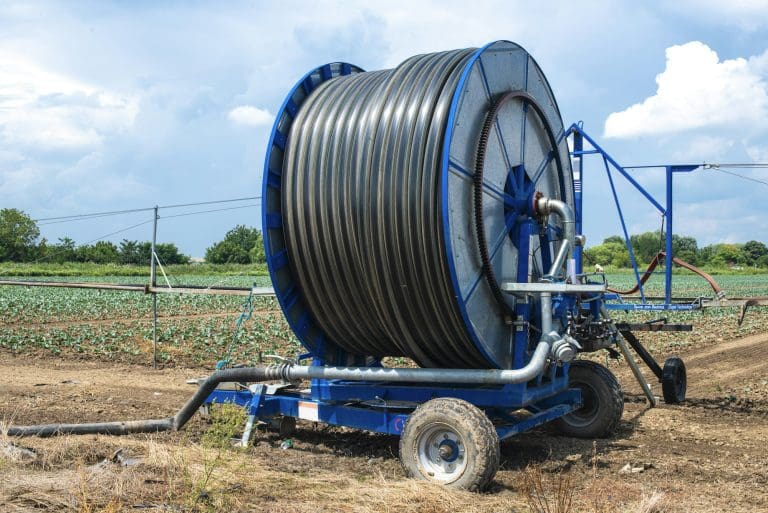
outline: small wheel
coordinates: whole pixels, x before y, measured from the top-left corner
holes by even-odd
[[[662,390],[665,403],[670,404],[678,404],[684,402],[687,388],[687,379],[686,368],[683,360],[677,357],[672,357],[665,361],[662,373]]]
[[[273,431],[277,432],[279,437],[283,438],[294,435],[296,428],[296,420],[294,417],[280,416],[269,419],[268,428]]]
[[[566,435],[581,438],[598,438],[608,436],[614,432],[623,413],[624,405],[623,393],[617,379],[606,367],[588,360],[577,360],[570,363],[569,376],[569,384],[571,388],[580,388],[582,396],[582,407],[556,420],[555,423],[559,430]]]
[[[437,398],[420,405],[407,419],[399,442],[400,460],[407,476],[439,483],[456,488],[479,491],[488,486],[498,470],[500,457],[499,440],[495,429],[489,418],[478,408],[463,400],[452,398]]]

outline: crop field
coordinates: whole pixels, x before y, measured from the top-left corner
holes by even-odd
[[[112,512],[122,511],[413,512],[666,512],[768,511],[768,364],[763,356],[768,345],[768,308],[750,308],[741,327],[737,325],[738,309],[713,309],[702,312],[614,314],[619,318],[636,321],[661,318],[695,325],[691,333],[652,333],[639,336],[658,360],[680,354],[689,366],[689,399],[685,405],[648,408],[624,361],[606,361],[625,389],[625,413],[616,437],[593,442],[563,437],[547,426],[502,443],[502,466],[490,491],[480,494],[460,492],[405,479],[397,459],[397,438],[301,422],[288,450],[283,448],[286,438],[261,430],[250,448],[234,450],[227,439],[243,427],[241,416],[221,411],[212,419],[195,418],[184,432],[122,437],[97,436],[12,440],[2,435],[2,424],[123,420],[164,417],[173,414],[192,392],[185,379],[206,375],[225,353],[246,298],[241,296],[159,294],[158,370],[152,369],[152,296],[135,292],[0,286],[0,511],[21,512],[41,511]],[[257,363],[271,354],[293,357],[301,350],[273,298],[256,298],[252,318],[243,324],[231,357],[236,363]],[[768,274],[716,276],[728,297],[768,296]],[[268,277],[174,275],[170,285],[269,286]],[[675,275],[675,296],[712,296],[708,284],[696,276]],[[25,279],[139,284],[147,280],[138,276],[27,277]],[[611,287],[630,288],[634,278],[626,273],[607,275]],[[655,275],[646,286],[647,295],[662,294],[663,276]],[[557,498],[571,498],[569,509],[555,509]]]
[[[0,347],[18,354],[72,355],[133,363],[147,362],[151,349],[151,321],[152,303],[151,296],[135,292],[33,287],[7,287],[0,287],[0,327],[3,331]],[[159,323],[158,332],[158,360],[165,365],[212,365],[225,351],[234,334],[235,322],[244,305],[245,297],[232,296],[160,294],[158,298]],[[254,320],[243,324],[234,348],[234,358],[243,363],[252,363],[265,354],[296,355],[301,349],[284,320],[274,298],[255,298]],[[169,278],[170,285],[238,286],[270,286],[269,277],[176,275]],[[716,277],[729,297],[752,296],[768,296],[768,274],[754,276],[732,275]],[[711,296],[712,292],[707,283],[692,274],[674,277],[675,295],[684,297]],[[142,279],[133,276],[111,277],[70,276],[65,278],[20,277],[15,279],[70,281],[88,281],[125,284],[140,284]],[[681,322],[705,317],[714,321],[718,316],[733,317],[735,309],[675,314]],[[629,288],[635,283],[631,274],[607,275],[610,286],[618,288]],[[663,294],[663,276],[657,274],[646,284],[645,291],[650,296]],[[729,334],[749,334],[759,323],[749,314],[742,329],[732,332],[730,324],[721,327]],[[654,318],[660,315],[652,314],[616,314],[629,318]]]
[[[151,351],[152,333],[152,299],[150,295],[129,291],[28,287],[0,287],[0,311],[4,312],[0,323],[3,333],[0,346],[17,354],[46,353],[58,355],[76,355],[135,363],[146,362]],[[236,318],[243,309],[246,298],[238,296],[159,294],[158,359],[162,364],[212,364],[223,354],[233,337]],[[254,301],[253,321],[245,323],[238,333],[234,356],[240,361],[253,362],[262,354],[294,354],[300,349],[272,298],[256,297]],[[172,280],[171,285],[238,286],[269,286],[268,277],[235,277],[180,275]],[[107,283],[133,284],[140,283],[136,277],[58,277],[47,279],[58,281],[91,281]]]

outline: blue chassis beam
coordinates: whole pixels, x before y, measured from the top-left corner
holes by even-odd
[[[424,400],[440,397],[453,397],[468,400],[479,406],[485,405],[486,414],[493,420],[500,439],[505,439],[570,413],[581,406],[581,395],[579,389],[565,389],[553,394],[552,390],[562,384],[556,382],[528,388],[530,402],[522,408],[514,405],[516,393],[510,393],[510,385],[499,387],[425,387],[413,385],[401,385],[395,386],[379,383],[354,383],[334,381],[314,380],[311,394],[282,389],[273,394],[267,393],[267,386],[262,384],[252,385],[249,390],[215,390],[206,401],[206,405],[217,404],[235,404],[247,409],[249,415],[265,420],[278,416],[285,416],[399,436],[412,409]],[[363,404],[359,401],[349,400],[337,401],[345,395],[351,397],[357,395],[381,399],[381,407]],[[317,393],[334,396],[334,402],[312,398]],[[391,401],[398,401],[397,405],[386,405],[386,400],[374,394],[384,394]],[[407,397],[412,400],[404,404],[394,397]]]

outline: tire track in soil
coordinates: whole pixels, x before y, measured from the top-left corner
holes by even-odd
[[[756,335],[749,336],[718,344],[700,351],[688,351],[684,358],[687,370],[689,391],[696,395],[711,395],[712,391],[722,393],[723,389],[744,385],[768,378],[768,359],[764,357],[768,346],[768,333],[761,333]]]

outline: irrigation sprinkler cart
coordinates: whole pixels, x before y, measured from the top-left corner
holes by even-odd
[[[552,357],[544,372],[527,382],[502,385],[352,381],[341,379],[310,379],[308,388],[286,379],[280,384],[252,384],[215,390],[206,401],[207,405],[230,403],[245,407],[249,418],[240,443],[247,445],[257,424],[270,426],[286,436],[293,432],[296,419],[401,436],[400,457],[408,474],[464,488],[479,489],[488,484],[498,466],[498,442],[553,420],[565,434],[589,438],[608,435],[616,425],[624,408],[619,384],[608,369],[588,361],[558,361]],[[516,262],[518,280],[501,283],[502,292],[516,296],[515,317],[509,324],[510,347],[514,348],[512,369],[520,369],[530,362],[535,342],[530,335],[541,330],[541,314],[537,313],[545,295],[562,326],[570,326],[584,353],[605,349],[614,355],[623,354],[653,407],[657,401],[629,350],[630,346],[661,382],[665,401],[672,404],[685,400],[686,380],[684,363],[678,358],[670,358],[661,367],[632,332],[639,331],[690,331],[692,326],[662,322],[640,323],[613,323],[608,310],[690,310],[700,307],[701,302],[679,304],[671,302],[671,274],[667,273],[665,303],[652,303],[645,297],[633,253],[632,260],[641,296],[641,302],[624,302],[619,294],[608,293],[604,274],[583,274],[582,247],[575,247],[576,283],[563,276],[528,284],[530,260],[521,258]],[[543,248],[563,234],[531,213],[528,205],[535,201],[535,190],[529,189],[522,198],[505,198],[519,220],[514,229],[507,228],[520,252],[528,253],[531,237],[542,237],[542,267],[549,268],[555,257]],[[572,135],[576,146],[571,155],[576,161],[574,176],[576,230],[582,232],[582,156],[594,153],[602,154],[606,163],[618,164],[576,124],[557,137],[557,143]],[[307,77],[333,77],[332,68],[320,68],[304,77],[282,110],[296,109],[292,99],[307,93]],[[350,361],[373,370],[382,368],[380,360],[350,355],[336,349],[333,364]],[[313,367],[327,366],[328,353],[321,342],[289,365],[310,359]],[[271,271],[280,272],[287,264],[285,252],[267,253]],[[276,294],[283,303],[295,303],[295,288],[275,285]],[[268,208],[265,212],[265,229],[279,227],[280,213]],[[265,198],[271,189],[280,190],[276,172],[266,169]],[[271,145],[282,147],[286,142],[277,126],[284,122],[279,115]],[[519,181],[527,172],[522,165],[510,170],[510,181]],[[301,316],[293,330],[300,334],[307,332],[307,319]],[[623,228],[623,215],[614,189],[614,196]],[[583,151],[585,139],[598,149]],[[663,213],[671,223],[671,203]],[[340,73],[352,72],[353,66],[337,68]],[[509,187],[505,194],[514,196]]]
[[[577,125],[565,129],[553,94],[541,69],[526,51],[510,41],[496,41],[483,47],[422,55],[407,60],[395,69],[368,74],[352,64],[332,63],[313,69],[291,90],[276,117],[265,158],[262,199],[265,253],[275,295],[291,329],[308,352],[295,360],[268,367],[217,369],[173,418],[123,422],[11,426],[9,436],[100,433],[121,434],[181,429],[198,408],[229,402],[246,408],[249,419],[241,441],[246,445],[257,422],[275,425],[285,436],[299,419],[400,436],[400,459],[408,475],[474,491],[487,486],[499,467],[499,441],[552,420],[567,435],[591,438],[609,435],[621,419],[624,395],[611,371],[591,361],[574,359],[578,352],[606,351],[623,355],[652,406],[657,401],[630,352],[631,347],[661,381],[666,403],[685,400],[686,368],[679,358],[668,359],[661,368],[632,332],[686,330],[692,326],[661,323],[621,324],[611,320],[609,310],[689,310],[728,302],[724,295],[682,303],[672,301],[672,217],[672,177],[700,166],[667,166],[667,207],[663,207]],[[590,153],[602,155],[632,262],[641,302],[622,300],[622,294],[610,294],[603,274],[582,273],[582,158]],[[645,295],[640,277],[610,169],[615,168],[664,215],[667,232],[664,257],[665,293],[660,304]],[[421,368],[392,368],[381,365],[384,356],[410,356]],[[745,309],[768,298],[751,298],[742,304]],[[573,136],[573,151],[569,151],[565,138]]]
[[[386,369],[363,338],[338,334],[346,324],[357,326],[359,319],[347,316],[328,321],[338,335],[332,338],[309,307],[355,309],[347,300],[358,291],[332,299],[318,296],[316,290],[329,290],[328,272],[315,270],[318,259],[325,263],[337,258],[315,255],[339,242],[340,232],[314,245],[314,234],[305,234],[301,248],[294,237],[312,223],[313,206],[333,204],[334,213],[356,209],[349,184],[371,184],[353,176],[361,167],[348,166],[343,156],[357,149],[334,150],[339,170],[322,168],[329,157],[309,155],[325,142],[334,149],[348,139],[330,139],[335,120],[364,109],[330,110],[339,101],[330,99],[347,84],[345,106],[359,100],[351,93],[379,80],[389,80],[385,74],[354,78],[364,70],[348,63],[331,63],[312,70],[292,88],[276,117],[265,158],[263,189],[263,229],[267,262],[276,296],[292,330],[308,351],[294,362],[280,364],[281,385],[244,384],[240,390],[214,390],[206,404],[234,403],[248,409],[249,419],[242,441],[247,443],[256,422],[268,423],[288,433],[298,419],[400,436],[400,457],[407,475],[469,489],[481,489],[489,483],[499,466],[499,441],[552,420],[568,435],[592,438],[607,435],[615,428],[623,411],[623,397],[616,379],[606,368],[589,361],[573,360],[575,353],[620,347],[653,405],[656,400],[629,353],[627,345],[604,307],[605,283],[594,283],[580,273],[581,189],[573,174],[566,139],[574,130],[563,128],[556,102],[541,69],[522,47],[501,40],[473,51],[454,51],[420,57],[429,73],[438,73],[452,58],[461,74],[422,80],[424,85],[449,82],[454,88],[452,100],[437,102],[434,115],[446,123],[445,133],[440,133],[439,184],[428,174],[416,180],[392,163],[407,161],[417,148],[398,156],[401,146],[383,146],[377,181],[397,185],[400,196],[422,200],[407,184],[422,183],[421,190],[440,190],[440,227],[421,221],[425,235],[442,230],[442,239],[424,241],[423,249],[444,244],[443,262],[451,281],[442,297],[453,297],[469,342],[467,354],[457,353],[453,340],[435,339],[432,331],[416,350],[380,354],[424,354],[422,369]],[[374,244],[386,252],[388,243],[374,237],[382,232],[406,249],[412,240],[406,232],[379,231],[379,215],[357,219]],[[407,133],[412,125],[397,126],[394,116],[391,131],[419,145],[432,139]],[[320,216],[311,227],[323,237],[347,218],[318,228],[325,218]],[[375,316],[391,314],[390,302],[376,298]],[[336,175],[346,176],[343,187],[325,197]],[[422,101],[393,109],[399,113],[424,110]],[[300,195],[302,184],[316,196],[286,207]],[[409,59],[397,76],[411,76],[406,71],[418,61]],[[386,90],[396,91],[405,82],[393,80]],[[377,197],[379,191],[364,190],[361,197]],[[392,101],[410,98],[404,88]],[[404,294],[399,303],[408,303],[417,299]],[[351,269],[342,256],[337,268]],[[421,326],[410,326],[412,333],[423,333]],[[298,362],[311,359],[311,366],[299,366]],[[299,377],[311,378],[305,389]],[[463,369],[450,361],[468,362]],[[482,205],[486,194],[493,205]],[[320,127],[306,127],[317,119]],[[411,282],[415,294],[422,292]]]

